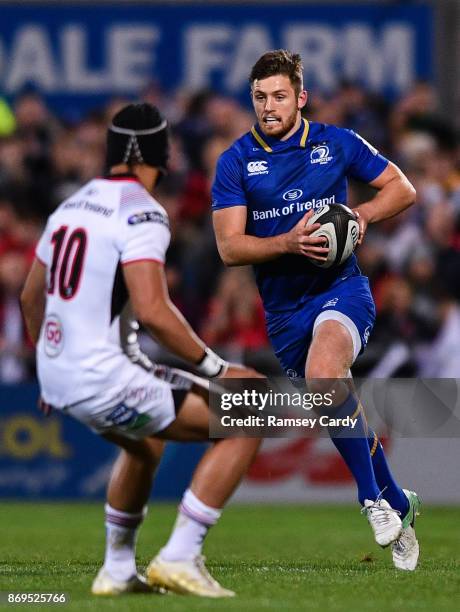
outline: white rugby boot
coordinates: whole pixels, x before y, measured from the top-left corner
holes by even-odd
[[[400,513],[392,508],[387,501],[380,497],[375,502],[367,499],[364,502],[364,506],[362,512],[366,514],[369,522],[374,533],[375,540],[380,546],[385,547],[397,540],[401,533],[402,529],[402,522],[399,516]]]
[[[415,517],[420,514],[421,503],[419,497],[415,492],[404,489],[402,490],[408,499],[409,503],[409,509],[402,521],[402,531],[398,539],[392,543],[391,547],[394,566],[399,570],[413,571],[416,569],[418,561],[420,549],[415,532]]]
[[[137,574],[134,575],[126,581],[115,580],[104,567],[102,567],[94,580],[91,589],[91,593],[94,595],[105,596],[111,596],[136,593],[154,593],[153,589],[148,584],[145,578]]]
[[[232,597],[236,594],[233,591],[223,588],[209,573],[204,563],[205,559],[202,555],[198,555],[194,558],[190,560],[180,561],[167,561],[162,559],[158,554],[151,562],[147,568],[146,572],[146,576],[148,584],[153,587],[161,587],[179,594],[190,594],[205,597],[217,598],[226,597]]]

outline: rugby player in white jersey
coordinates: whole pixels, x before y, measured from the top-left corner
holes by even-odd
[[[168,542],[147,568],[146,580],[137,573],[135,558],[136,533],[144,517],[151,489],[153,474],[162,451],[162,440],[195,441],[209,439],[209,410],[203,389],[177,373],[167,380],[155,376],[150,365],[135,352],[123,350],[120,314],[128,305],[147,331],[172,352],[190,363],[205,377],[257,376],[255,371],[225,362],[202,343],[169,299],[163,266],[170,239],[167,213],[151,194],[166,166],[168,146],[167,126],[157,109],[147,104],[125,106],[114,118],[107,137],[107,164],[111,174],[92,180],[65,201],[51,215],[37,247],[35,259],[20,299],[31,338],[37,343],[37,368],[43,402],[74,417],[122,449],[111,476],[105,509],[107,534],[105,561],[91,587],[95,595],[111,595],[163,587],[173,591],[221,598],[235,594],[219,585],[206,570],[201,553],[202,544],[209,527],[218,521],[223,507],[252,462],[260,441],[251,439],[227,439],[216,442],[203,456],[183,497],[175,527]]]

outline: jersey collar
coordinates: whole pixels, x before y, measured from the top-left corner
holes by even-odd
[[[251,132],[252,136],[263,149],[268,153],[272,153],[274,149],[287,144],[291,145],[296,144],[301,147],[305,148],[309,132],[310,125],[307,119],[302,118],[301,124],[299,128],[288,140],[284,141],[278,139],[274,137],[268,136],[262,133],[258,124],[256,124],[252,127]]]

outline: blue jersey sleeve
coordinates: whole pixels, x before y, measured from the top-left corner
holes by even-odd
[[[233,149],[229,149],[220,156],[217,165],[215,179],[212,188],[212,209],[215,210],[232,206],[247,205],[246,197],[242,181],[241,162],[237,152]]]
[[[368,142],[352,130],[345,129],[341,129],[341,138],[347,162],[347,175],[367,183],[371,182],[380,175],[390,162],[383,156]]]

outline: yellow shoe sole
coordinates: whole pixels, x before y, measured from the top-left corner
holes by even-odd
[[[158,565],[152,563],[148,566],[145,574],[148,583],[151,587],[162,588],[180,595],[191,595],[214,598],[230,597],[235,594],[222,588],[222,592],[209,590],[201,587],[181,576],[172,574],[168,574],[161,569]]]

